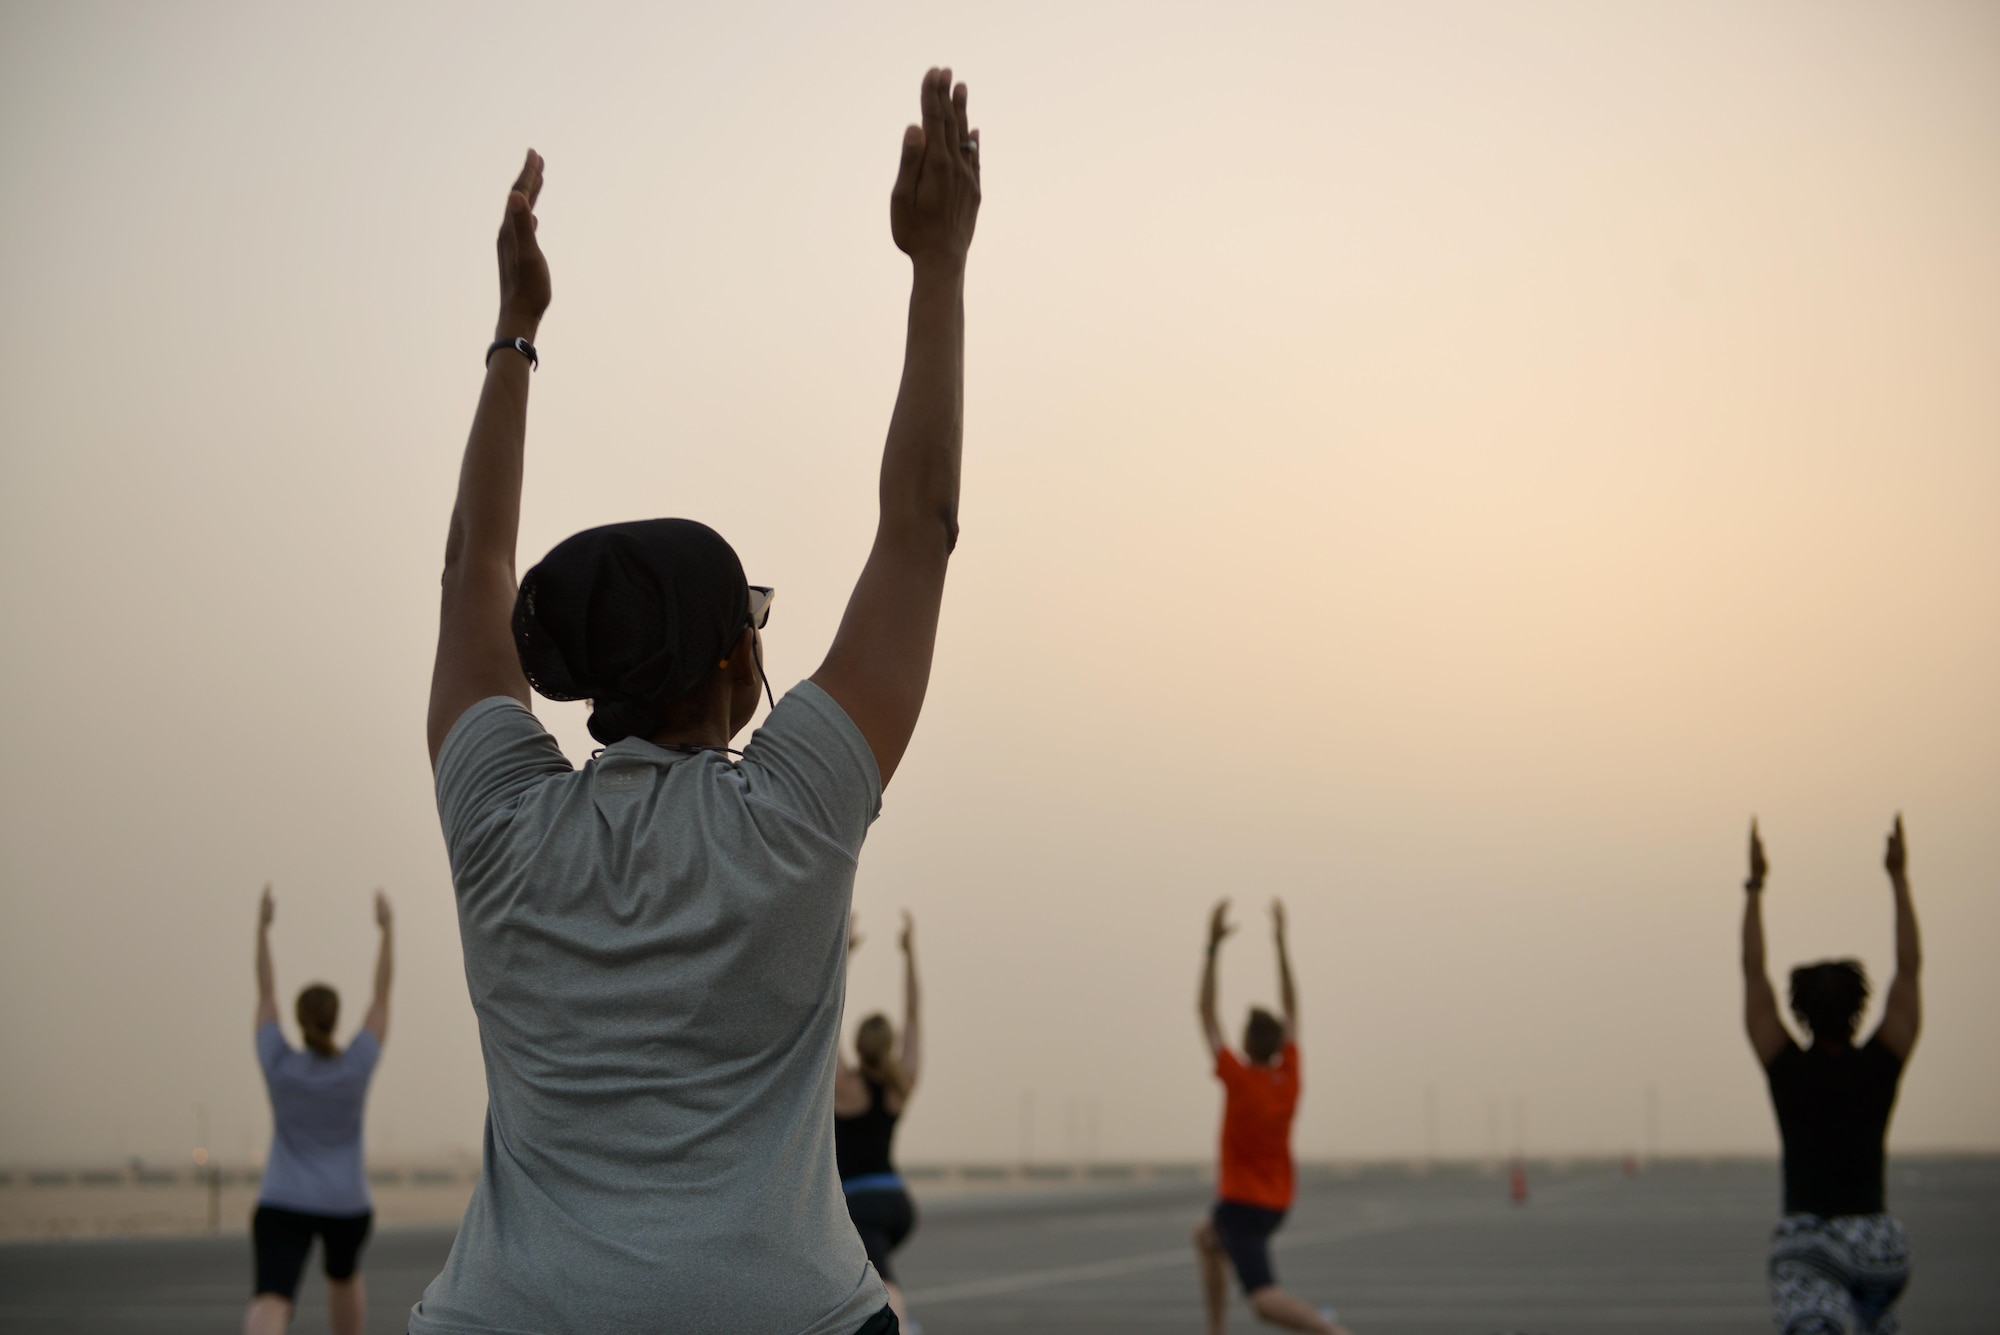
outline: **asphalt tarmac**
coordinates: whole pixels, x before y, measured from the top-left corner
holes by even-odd
[[[1778,1208],[1775,1164],[1659,1164],[1632,1178],[1607,1165],[1533,1169],[1526,1204],[1509,1203],[1504,1178],[1463,1169],[1308,1174],[1274,1252],[1281,1283],[1303,1297],[1333,1306],[1357,1334],[1450,1335],[1724,1332],[1770,1332],[1764,1277],[1765,1242]],[[917,1233],[896,1259],[923,1335],[1017,1331],[1065,1335],[1111,1331],[1199,1332],[1201,1323],[1189,1235],[1206,1192],[1182,1185],[942,1200],[923,1207]],[[249,1283],[249,1242],[240,1236],[0,1245],[0,1331],[205,1333],[238,1329]],[[2000,1330],[2000,1159],[1905,1159],[1891,1166],[1891,1202],[1912,1236],[1915,1277],[1901,1308],[1906,1330],[1922,1335]],[[371,1332],[395,1333],[450,1246],[449,1230],[385,1230],[365,1253]],[[325,1333],[324,1284],[314,1275],[303,1291],[294,1332]],[[1231,1328],[1257,1327],[1237,1299]]]

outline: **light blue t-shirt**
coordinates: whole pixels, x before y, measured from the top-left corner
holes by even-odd
[[[847,921],[858,852],[880,805],[878,772],[866,740],[836,701],[806,682],[787,693],[735,763],[719,752],[681,752],[626,738],[575,770],[529,710],[501,696],[478,702],[452,728],[437,757],[436,792],[458,903],[465,968],[488,1080],[482,1172],[444,1269],[411,1312],[412,1335],[585,1332],[595,1335],[852,1335],[888,1301],[847,1213],[834,1166],[832,1095],[845,978]]]
[[[258,1027],[255,1043],[273,1112],[273,1134],[258,1203],[305,1213],[351,1217],[372,1211],[363,1164],[363,1111],[368,1087],[381,1050],[374,1033],[364,1028],[341,1054],[328,1058],[290,1047],[275,1020]]]

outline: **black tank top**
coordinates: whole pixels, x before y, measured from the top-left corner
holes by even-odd
[[[870,1098],[869,1106],[864,1112],[850,1117],[836,1116],[834,1123],[836,1156],[838,1176],[843,1181],[858,1177],[894,1172],[890,1150],[898,1115],[887,1110],[884,1097],[886,1087],[863,1073],[862,1078],[868,1089]]]
[[[1876,1039],[1862,1047],[1837,1050],[1801,1049],[1789,1041],[1766,1070],[1783,1142],[1784,1206],[1787,1213],[1807,1213],[1828,1217],[1879,1213],[1885,1209],[1884,1140],[1896,1096],[1903,1062]]]

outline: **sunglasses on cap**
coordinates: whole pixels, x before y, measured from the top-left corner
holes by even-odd
[[[748,625],[755,630],[760,631],[768,625],[771,605],[775,596],[775,589],[770,586],[749,585],[748,590],[749,598]],[[753,660],[764,685],[771,708],[775,711],[775,698],[768,678],[761,661],[761,648],[753,636],[752,645]]]

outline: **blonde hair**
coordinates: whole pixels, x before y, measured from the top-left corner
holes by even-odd
[[[295,1005],[295,1012],[306,1046],[316,1055],[329,1058],[339,1055],[339,1049],[332,1040],[339,1013],[339,997],[333,988],[323,984],[312,984],[300,992]]]
[[[866,1077],[892,1090],[900,1097],[906,1097],[909,1091],[909,1081],[895,1055],[895,1033],[892,1023],[884,1014],[876,1013],[863,1020],[856,1033],[855,1044],[861,1071]]]

